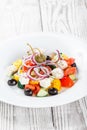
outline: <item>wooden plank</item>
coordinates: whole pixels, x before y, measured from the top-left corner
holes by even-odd
[[[26,130],[24,129],[29,130],[47,130],[45,129],[50,130],[54,130],[52,122],[51,110],[50,109],[52,108],[45,108],[37,109],[33,109],[29,108],[31,109],[16,107],[14,107],[14,128],[15,130],[19,130],[19,128],[22,130]]]
[[[13,130],[13,107],[14,106],[10,105],[0,102],[0,130]]]
[[[54,125],[55,129],[64,130],[86,130],[87,128],[86,123],[85,125],[85,120],[83,115],[83,111],[81,109],[80,105],[78,101],[76,101],[76,102],[65,105],[58,107],[51,108],[53,109],[53,111]]]
[[[83,99],[79,100],[80,107],[83,114],[86,126],[87,128],[87,97],[84,97],[86,98],[81,98]]]

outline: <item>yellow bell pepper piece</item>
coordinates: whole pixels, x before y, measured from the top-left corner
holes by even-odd
[[[22,60],[20,58],[18,61],[17,59],[14,63],[13,61],[13,65],[17,67],[17,70],[22,64]]]
[[[39,83],[39,81],[30,80],[29,83],[29,84],[34,85],[40,84]]]
[[[18,72],[21,74],[24,72],[21,70]]]
[[[14,74],[13,76],[13,80],[14,78],[17,82],[19,80],[19,76],[16,74]]]
[[[66,60],[70,58],[66,55],[62,53],[61,55],[61,59],[62,58]]]
[[[58,90],[59,92],[61,89],[61,81],[58,79],[54,79],[52,82],[52,87]]]

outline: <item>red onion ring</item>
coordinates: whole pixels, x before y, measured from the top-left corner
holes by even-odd
[[[32,67],[28,70],[27,74],[27,77],[31,80],[38,80],[38,79],[31,76],[31,74],[30,74],[34,67]]]
[[[41,69],[44,73],[45,72],[46,75],[49,76],[50,72],[48,69],[49,68],[43,67],[41,65]]]
[[[32,67],[29,65],[26,65],[26,63],[28,60],[32,60],[30,61],[34,64],[34,61],[33,63],[32,59],[33,55],[31,55],[29,56],[24,59],[23,60],[23,65],[28,68]],[[35,66],[36,65],[34,65],[31,66]]]
[[[35,71],[35,67],[33,67],[29,69],[27,73],[27,77],[31,80],[41,80],[48,77],[49,76],[49,72],[47,68],[45,67],[38,67],[39,70],[39,68],[42,69],[42,68],[45,69],[47,72],[48,73],[43,75],[41,74],[36,70]],[[35,74],[39,77],[37,78],[32,77],[30,73],[31,73],[32,70],[34,70]]]
[[[58,62],[60,58],[60,54],[58,50],[56,50],[56,53],[58,57],[57,60],[54,61],[52,60],[54,63]]]
[[[59,50],[56,50],[59,58],[57,59],[60,60],[60,54]]]
[[[32,55],[28,55],[30,56],[23,57],[23,60],[27,60],[32,58]]]
[[[37,67],[39,68],[34,68],[34,70],[35,74],[41,78],[47,78],[45,77],[49,76],[49,72],[47,68],[45,67]],[[40,69],[44,72],[46,73],[44,74],[43,75],[39,73],[37,69]]]
[[[30,65],[26,65],[26,63],[29,59],[25,61],[24,60],[23,64],[25,67],[30,68],[31,66]],[[33,60],[32,62],[31,60],[32,64],[34,64]],[[31,65],[34,66],[36,65]]]

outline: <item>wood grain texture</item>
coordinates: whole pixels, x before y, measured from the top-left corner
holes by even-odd
[[[43,30],[46,31],[59,32],[66,33],[70,33],[76,36],[79,36],[83,38],[86,38],[87,34],[87,23],[86,25],[87,17],[87,0],[43,0],[45,1],[41,0],[40,0],[41,6],[42,15],[43,23]]]
[[[19,35],[24,33],[35,32],[41,31],[40,15],[39,10],[38,1],[33,0],[29,0],[29,3],[27,0],[26,2],[23,0],[22,1],[18,0],[19,1],[14,0],[10,1],[11,0],[7,1],[3,0],[5,2],[1,2],[1,0],[0,0],[1,4],[0,5],[0,40],[4,40],[3,39],[12,37],[16,35]]]
[[[87,0],[4,0],[0,0],[0,40],[6,39],[6,38],[25,33],[36,32],[44,31],[45,32],[56,32],[69,33],[87,40]],[[58,107],[36,109],[32,109],[24,108],[14,106],[1,102],[0,103],[0,130],[87,130],[87,97],[85,97],[76,102],[65,105]]]

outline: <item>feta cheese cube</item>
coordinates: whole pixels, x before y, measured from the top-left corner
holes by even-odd
[[[68,65],[66,61],[64,60],[59,60],[58,62],[58,66],[62,69],[64,69],[68,67]]]
[[[50,78],[46,78],[42,80],[40,80],[40,86],[44,88],[48,88],[51,84],[51,79]]]
[[[29,78],[25,78],[27,77],[20,76],[19,80],[22,85],[28,84],[29,82]]]
[[[14,65],[10,65],[7,69],[7,76],[10,76],[17,71],[17,69]]]
[[[63,78],[64,74],[63,70],[60,68],[56,68],[51,71],[51,72],[54,77],[59,79]]]

